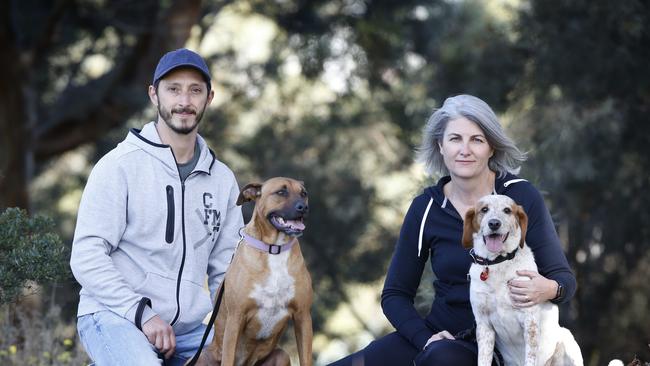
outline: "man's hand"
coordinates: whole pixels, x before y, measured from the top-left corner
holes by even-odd
[[[157,315],[154,316],[142,325],[142,332],[146,335],[149,342],[157,348],[160,352],[164,354],[165,359],[169,359],[174,354],[176,345],[175,335],[171,326],[165,322]]]

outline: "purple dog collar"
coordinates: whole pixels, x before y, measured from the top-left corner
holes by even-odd
[[[295,238],[289,243],[283,245],[267,244],[257,239],[252,237],[246,233],[242,231],[241,235],[244,242],[249,246],[264,252],[275,255],[288,251],[293,247],[296,242]]]

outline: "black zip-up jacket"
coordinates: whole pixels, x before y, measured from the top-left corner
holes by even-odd
[[[427,340],[435,333],[446,330],[453,334],[472,327],[475,322],[469,299],[469,282],[467,276],[472,260],[467,249],[462,246],[463,219],[444,195],[443,186],[450,181],[450,177],[443,177],[436,185],[426,188],[424,193],[414,199],[405,217],[387,275],[382,294],[382,308],[388,319],[398,332],[419,349],[423,348]],[[533,250],[540,274],[561,284],[565,290],[563,296],[553,302],[568,302],[576,290],[576,281],[565,256],[549,212],[539,191],[530,183],[511,174],[495,180],[495,193],[509,196],[523,207],[528,216],[528,229],[526,235],[526,243]],[[423,319],[417,312],[413,304],[428,254],[431,258],[431,264],[435,277],[434,284],[435,296],[429,315]]]

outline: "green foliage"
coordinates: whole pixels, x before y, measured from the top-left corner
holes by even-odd
[[[576,272],[580,288],[570,308],[562,309],[564,320],[576,335],[588,364],[601,364],[615,356],[630,361],[635,353],[647,360],[650,318],[647,262],[650,237],[650,195],[648,191],[650,164],[650,74],[646,69],[650,54],[650,9],[647,1],[573,0],[486,1],[407,0],[396,2],[319,0],[309,1],[207,0],[191,46],[218,44],[209,56],[217,89],[224,102],[207,112],[201,131],[222,160],[232,166],[241,184],[275,175],[289,175],[306,181],[313,210],[302,242],[315,287],[314,324],[318,335],[334,309],[356,300],[344,290],[349,283],[381,283],[407,202],[426,184],[412,166],[412,152],[427,115],[449,95],[464,92],[482,97],[510,122],[508,127],[531,155],[521,174],[543,189],[566,245],[569,262]],[[36,116],[24,125],[45,128],[53,115],[80,114],[80,124],[62,124],[36,144],[36,157],[45,156],[43,146],[87,129],[83,126],[105,126],[87,136],[89,166],[125,135],[123,126],[104,136],[107,126],[122,126],[146,101],[145,88],[156,60],[136,64],[143,57],[130,53],[146,47],[152,29],[182,29],[153,23],[172,2],[61,2],[62,7],[31,1],[11,2],[15,19],[4,22],[17,27],[19,49],[36,42],[44,32],[55,35],[33,59],[37,62],[24,69],[32,72],[9,85],[31,80],[31,94],[42,98],[36,109],[18,115]],[[1,224],[0,273],[3,297],[8,290],[4,282],[22,285],[28,274],[44,270],[36,258],[17,257],[18,240],[3,238],[21,226]],[[62,197],[77,197],[87,170],[71,171],[48,167],[67,179],[54,178],[36,193],[33,207],[41,210],[60,209]],[[268,58],[246,59],[246,49],[235,35],[245,34],[243,19],[272,23],[273,33]],[[90,57],[106,60],[106,76],[123,68],[130,71],[104,95],[126,95],[125,99],[100,99],[90,91],[103,90],[85,63]],[[28,239],[27,230],[14,235],[24,241],[20,255],[45,253],[35,242],[46,242],[45,237]],[[427,292],[418,298],[419,308],[426,310],[433,294]],[[57,98],[87,82],[92,86],[68,98]],[[217,41],[200,37],[213,31],[222,32]],[[633,333],[636,341],[606,335]],[[37,159],[36,178],[48,166]],[[343,87],[331,88],[332,76],[339,78]],[[129,124],[141,127],[144,113]],[[511,4],[514,8],[494,10],[497,4]],[[141,80],[135,93],[128,80]],[[180,11],[192,2],[174,2]],[[18,118],[7,118],[10,132]],[[64,234],[71,232],[71,219],[67,228],[59,227]],[[231,20],[217,23],[226,12]],[[129,112],[120,108],[133,103]]]
[[[578,289],[569,319],[570,325],[582,347],[585,357],[592,364],[603,364],[615,357],[630,361],[636,353],[643,359],[650,358],[646,344],[650,338],[648,305],[650,298],[646,282],[634,280],[647,277],[648,246],[650,235],[647,224],[650,220],[647,172],[650,168],[650,125],[646,122],[650,109],[650,75],[647,71],[647,62],[650,57],[650,7],[647,1],[634,0],[614,3],[606,0],[583,1],[538,0],[522,11],[519,28],[521,36],[519,47],[530,50],[531,62],[519,94],[532,108],[521,112],[519,129],[528,136],[533,153],[527,165],[528,173],[536,176],[548,195],[559,223],[565,228],[569,260],[577,275]],[[621,332],[633,335],[628,339],[604,336]]]
[[[7,208],[0,216],[0,304],[8,303],[17,299],[23,291],[27,282],[45,283],[68,278],[68,257],[67,250],[58,235],[54,231],[54,225],[51,219],[40,216],[29,217],[25,211],[18,208]]]
[[[412,0],[385,3],[361,2],[342,3],[328,0],[283,2],[286,7],[268,1],[238,1],[249,5],[240,15],[262,17],[278,26],[269,60],[261,65],[253,63],[242,67],[236,45],[218,55],[216,67],[224,77],[227,91],[237,88],[256,91],[236,93],[218,111],[218,119],[229,123],[203,123],[202,133],[233,168],[242,185],[250,179],[262,179],[277,175],[288,175],[304,180],[310,193],[311,211],[302,245],[315,284],[314,325],[318,333],[331,313],[342,304],[354,302],[345,292],[346,285],[356,283],[379,283],[385,274],[406,206],[423,186],[410,175],[413,148],[419,141],[420,131],[431,110],[450,94],[468,92],[480,95],[498,108],[503,107],[523,65],[523,56],[513,47],[504,24],[490,17],[481,2],[455,2]],[[288,75],[281,70],[290,54],[300,62],[300,76]],[[256,123],[241,136],[223,130],[235,130],[243,115]],[[341,85],[338,89],[328,84],[328,67],[337,67]],[[233,74],[249,82],[243,85],[228,84]],[[403,181],[387,179],[391,175],[406,177]],[[389,190],[398,190],[404,194],[383,194]],[[404,182],[412,183],[406,187],[394,188]],[[380,217],[388,211],[391,221]],[[233,161],[245,161],[241,166],[233,165]]]

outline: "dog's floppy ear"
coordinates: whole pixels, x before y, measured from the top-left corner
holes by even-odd
[[[528,220],[527,215],[524,210],[522,206],[518,205],[515,205],[515,207],[514,211],[518,219],[519,224],[521,231],[521,237],[519,245],[522,249],[524,246],[525,240]]]
[[[473,247],[474,220],[476,212],[474,208],[470,208],[466,213],[464,223],[463,233],[462,240],[463,247],[468,248]]]
[[[245,202],[253,201],[257,199],[257,198],[261,196],[261,191],[262,183],[249,183],[241,190],[236,203],[237,205],[241,205]]]

